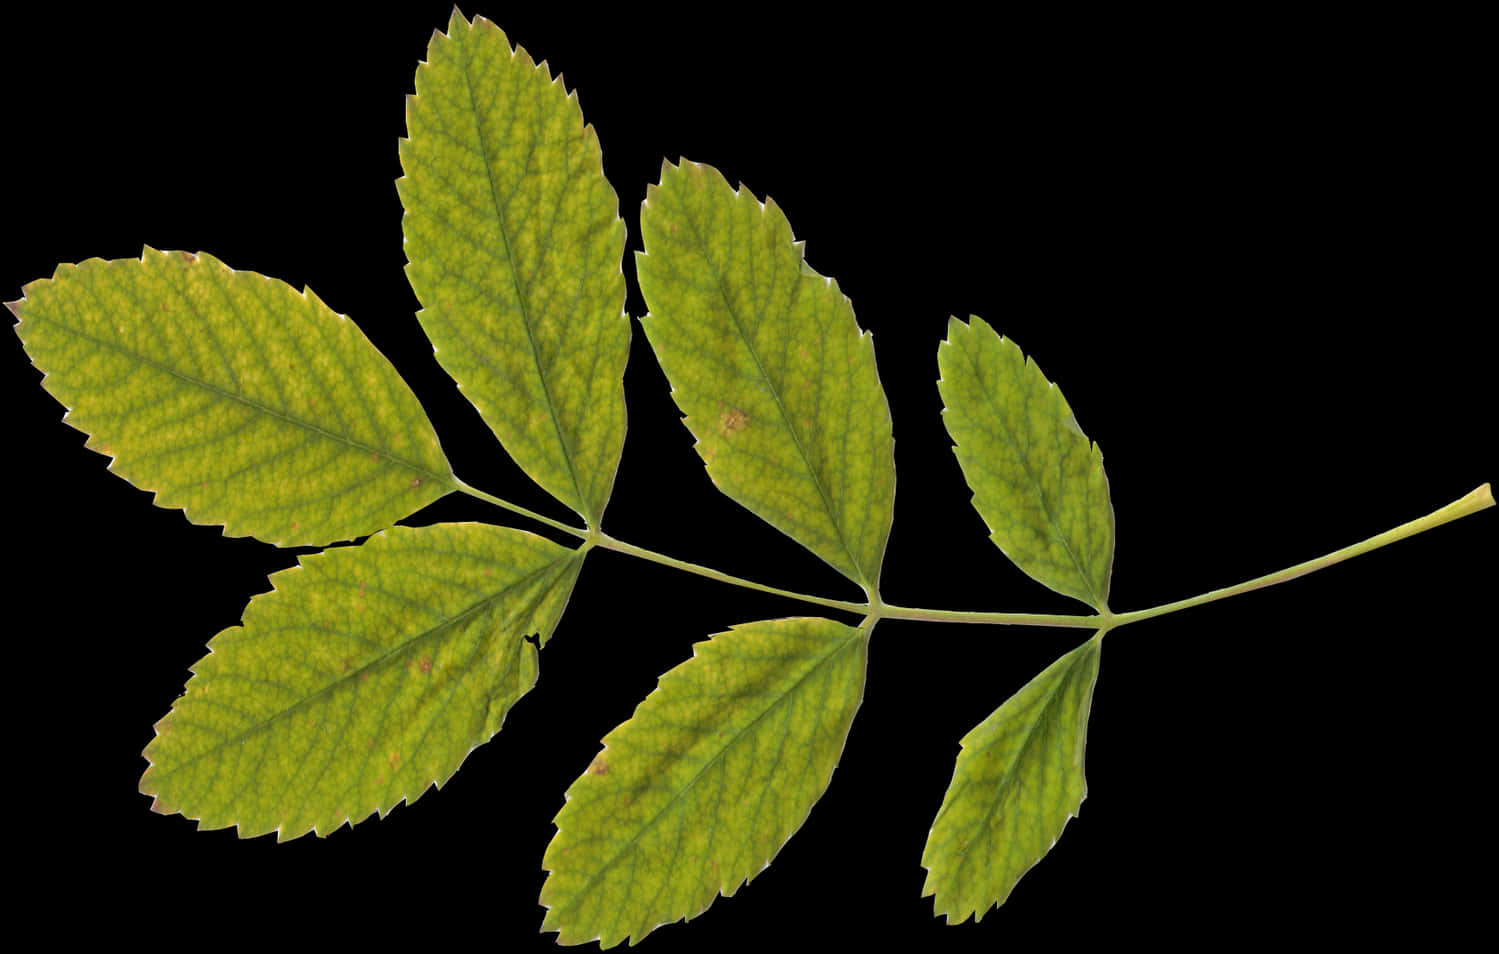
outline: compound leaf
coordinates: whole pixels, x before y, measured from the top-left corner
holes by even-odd
[[[964,737],[952,780],[930,833],[921,862],[929,870],[922,896],[934,895],[935,910],[953,924],[983,916],[989,908],[1003,903],[1018,880],[1055,844],[1069,818],[1076,814],[1085,796],[1084,755],[1088,716],[1098,670],[1102,631],[1043,671]]]
[[[642,323],[715,486],[871,591],[875,588],[892,517],[895,479],[890,411],[878,377],[871,336],[859,330],[850,303],[834,281],[811,271],[781,209],[770,199],[761,205],[747,189],[734,190],[715,168],[684,161],[677,167],[663,165],[660,185],[650,187],[641,215],[645,252],[637,255],[637,271],[650,314]]]
[[[814,617],[749,623],[694,646],[694,657],[664,675],[630,720],[611,731],[590,767],[570,788],[543,865],[550,871],[540,901],[549,908],[542,929],[558,932],[560,944],[581,943],[596,938],[607,948],[629,937],[633,944],[662,923],[697,916],[721,893],[728,897],[765,867],[803,822],[829,782],[862,697],[869,631]]]
[[[1114,516],[1100,450],[1080,430],[1062,394],[1011,340],[1003,338],[981,319],[974,317],[969,325],[952,318],[947,339],[939,347],[940,390],[945,406],[943,417],[976,507],[991,531],[991,540],[1028,575],[1053,589],[1086,602],[1102,612],[1106,608],[1114,551]]]
[[[603,176],[599,143],[594,128],[585,125],[576,97],[487,20],[466,21],[455,9],[446,35],[435,33],[407,104],[408,138],[399,144],[404,177],[397,183],[402,202],[408,278],[423,308],[417,317],[435,344],[436,356],[521,468],[547,491],[597,526],[613,483],[626,429],[623,376],[630,336],[622,271],[624,230],[615,193]]]
[[[372,537],[366,544],[302,557],[301,565],[272,575],[273,591],[252,598],[240,626],[216,635],[172,711],[160,721],[145,755],[151,764],[139,786],[160,813],[180,812],[208,829],[237,825],[242,838],[277,831],[280,841],[314,831],[320,835],[417,797],[431,784],[443,785],[472,749],[496,734],[512,704],[535,684],[538,647],[524,637],[536,633],[544,644],[563,611],[582,560],[578,553],[519,530],[474,524],[444,524],[425,528],[396,527]]]
[[[11,309],[20,319],[17,331],[51,394],[68,409],[65,421],[89,435],[88,447],[113,458],[110,469],[197,523],[222,524],[230,535],[252,535],[279,545],[323,544],[364,535],[393,523],[453,489],[451,471],[428,418],[403,380],[353,323],[332,311],[313,294],[255,273],[233,270],[207,254],[147,250],[140,260],[91,260],[59,267],[52,278],[31,283]]]

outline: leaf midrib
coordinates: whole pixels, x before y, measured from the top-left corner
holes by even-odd
[[[268,729],[287,716],[340,689],[347,683],[381,666],[427,639],[460,625],[493,605],[512,591],[560,568],[565,562],[574,558],[576,551],[570,551],[566,555],[539,568],[483,598],[462,612],[396,644],[368,662],[341,675],[319,689],[300,698],[245,730],[229,733],[228,739],[201,751],[168,768],[151,773],[154,780],[166,778],[209,756]]]
[[[457,43],[464,81],[490,196],[505,253],[505,257],[527,341],[528,349],[550,420],[580,508],[579,513],[590,527],[597,521],[590,502],[583,494],[574,465],[572,452],[563,434],[547,376],[543,371],[531,323],[530,312],[511,251],[510,233],[494,178],[494,172],[474,88],[467,45],[468,38],[476,27],[472,27]]]
[[[269,406],[206,380],[193,376],[119,344],[98,337],[48,315],[44,318],[32,317],[32,321],[51,326],[114,352],[131,358],[159,372],[211,392],[219,397],[312,432],[330,440],[361,451],[377,454],[390,461],[452,488],[452,474],[433,471],[423,465],[416,464],[384,447],[371,445],[344,434],[329,430],[318,424]]]
[[[854,629],[848,637],[838,643],[806,670],[790,687],[768,703],[765,708],[722,744],[714,755],[705,761],[689,780],[679,788],[653,816],[638,827],[633,835],[576,890],[568,900],[548,909],[554,913],[573,909],[592,889],[603,876],[628,852],[634,849],[641,837],[652,828],[694,787],[705,773],[715,765],[772,711],[788,699],[813,675],[840,653],[866,636],[866,629],[862,626]]]
[[[1040,483],[1031,467],[1025,449],[1012,432],[1004,415],[1004,408],[995,400],[991,391],[983,386],[983,375],[980,370],[978,352],[982,344],[976,340],[973,354],[968,359],[985,401],[996,412],[991,415],[991,419],[998,421],[998,425],[1016,455],[1056,539],[1061,543],[1091,600],[1087,601],[1096,609],[1103,611],[1105,600],[1099,597],[1088,572],[1081,563],[1063,529],[1052,512]],[[1046,383],[1048,389],[1056,387],[1022,354],[1021,359],[1022,374],[1029,368]]]
[[[857,575],[856,582],[869,593],[870,587],[868,573],[862,562],[853,552],[844,536],[842,526],[827,490],[816,469],[812,465],[799,433],[782,399],[780,390],[768,375],[753,343],[745,331],[727,292],[723,285],[721,271],[710,254],[706,241],[693,215],[685,216],[700,253],[708,264],[726,311],[742,343],[754,362],[756,370],[772,397],[783,422],[819,495],[839,543]],[[802,271],[799,267],[794,278],[793,300],[801,294]]]
[[[1098,636],[1094,636],[1081,649],[1064,672],[1059,674],[1046,700],[1034,708],[1034,712],[1012,757],[1008,760],[999,783],[996,787],[999,794],[992,798],[979,824],[974,827],[974,835],[963,842],[954,853],[960,856],[959,869],[969,857],[967,850],[978,838],[980,833],[988,828],[989,822],[1002,799],[1002,792],[1011,786],[1016,773],[1015,769],[1024,754],[1029,751],[1036,739],[1036,729],[1044,715],[1058,703],[1062,688],[1074,677],[1078,663],[1088,654],[1097,650],[1088,648]],[[963,790],[973,784],[965,780]]]

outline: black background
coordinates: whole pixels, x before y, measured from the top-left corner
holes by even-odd
[[[1025,579],[987,541],[940,422],[934,353],[949,314],[979,313],[1034,356],[1105,451],[1119,526],[1112,606],[1131,610],[1235,582],[1348,544],[1429,511],[1494,477],[1493,288],[1492,100],[1480,97],[1473,25],[1432,20],[1100,19],[1084,13],[977,23],[928,3],[899,18],[819,19],[808,7],[748,13],[706,4],[604,13],[535,4],[477,10],[564,75],[598,132],[634,250],[640,201],[664,157],[703,160],[782,204],[816,269],[837,277],[874,339],[894,418],[899,494],[882,587],[889,602],[952,608],[1072,613],[1078,606]],[[1492,744],[1487,644],[1493,637],[1495,515],[1490,512],[1280,588],[1121,630],[1106,640],[1088,747],[1089,798],[1052,853],[983,922],[950,929],[932,918],[918,859],[964,732],[1081,636],[1078,632],[882,622],[874,639],[864,703],[828,792],[767,872],[691,924],[660,928],[650,949],[712,950],[806,939],[839,947],[889,942],[960,950],[1043,938],[1210,944],[1219,938],[1387,939],[1409,930],[1437,943],[1483,927],[1494,878],[1466,871],[1494,849],[1481,774]],[[590,558],[533,690],[445,788],[350,831],[278,845],[151,814],[136,788],[143,748],[208,641],[296,554],[192,525],[109,473],[70,430],[13,336],[4,345],[10,674],[22,690],[10,729],[11,832],[34,840],[18,862],[31,891],[76,913],[51,929],[208,943],[261,936],[377,943],[410,934],[436,946],[472,936],[506,949],[539,943],[541,856],[564,792],[618,723],[695,642],[734,623],[808,610],[604,551]],[[3,299],[63,261],[139,256],[142,247],[198,250],[316,291],[333,309],[354,317],[421,395],[462,478],[560,519],[567,516],[509,462],[430,355],[402,271],[397,148],[414,67],[449,8],[416,2],[379,15],[312,5],[219,12],[169,5],[2,15],[5,111]],[[638,327],[627,374],[630,432],[605,528],[617,537],[785,587],[857,599],[831,569],[712,489]],[[455,496],[408,520],[505,519],[499,511]],[[630,313],[644,313],[629,262]]]

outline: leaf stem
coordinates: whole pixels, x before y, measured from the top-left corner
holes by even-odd
[[[819,606],[867,616],[934,621],[1090,628],[1100,625],[1100,617],[1059,615],[972,612],[920,609],[831,599],[791,591],[749,580],[673,557],[616,539],[601,531],[594,534],[543,516],[466,484],[455,476],[452,481],[463,492],[554,529],[587,541],[594,545],[728,584]]]
[[[1114,615],[1110,623],[1114,627],[1159,616],[1281,583],[1327,567],[1493,506],[1495,502],[1489,484],[1485,483],[1465,496],[1427,515],[1355,544],[1303,563],[1232,586],[1211,591],[1191,598],[1132,612]]]
[[[513,513],[527,518],[564,533],[586,540],[589,535],[587,531],[544,516],[473,487],[455,476],[451,476],[451,480],[458,490],[476,498],[492,504]]]
[[[1282,583],[1496,505],[1488,482],[1460,499],[1432,513],[1343,549],[1240,584],[1205,593],[1191,598],[1122,614],[1077,615],[955,611],[904,607],[880,602],[861,603],[820,597],[769,586],[653,551],[612,537],[600,531],[591,532],[556,521],[479,490],[453,476],[454,483],[462,492],[585,541],[585,546],[597,546],[735,586],[876,619],[885,618],[938,622],[1110,629]]]
[[[622,541],[600,532],[595,539],[599,547],[630,555],[715,580],[737,586],[825,607],[867,616],[871,609],[870,604],[824,598],[790,591],[744,579],[717,570],[674,558]]]
[[[1104,617],[1097,615],[1033,614],[1013,613],[953,611],[913,608],[884,604],[879,609],[879,617],[922,621],[1080,628],[1098,628],[1104,625]]]

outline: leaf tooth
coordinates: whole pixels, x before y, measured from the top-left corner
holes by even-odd
[[[1106,612],[1114,549],[1114,517],[1100,450],[1081,430],[1059,387],[1044,376],[1033,357],[974,315],[967,324],[950,317],[947,339],[938,347],[939,384],[944,406],[943,419],[977,509],[995,545],[1024,572],[1052,589]]]
[[[331,830],[390,812],[445,784],[473,751],[502,727],[510,707],[535,684],[538,648],[524,636],[550,633],[564,608],[581,559],[576,551],[521,531],[470,523],[394,529],[374,535],[366,545],[305,555],[297,566],[271,576],[271,590],[251,598],[240,625],[221,630],[192,669],[193,676],[147,746],[140,790],[206,828],[235,827],[241,838],[276,832],[278,841]],[[237,760],[236,741],[268,756],[262,765]],[[491,672],[484,660],[506,663]],[[421,723],[429,712],[442,722]]]
[[[822,619],[786,619],[743,624],[694,645],[690,659],[662,675],[630,719],[607,734],[588,770],[574,783],[554,821],[558,829],[542,861],[549,874],[539,900],[548,908],[542,930],[558,932],[560,944],[597,939],[606,947],[629,939],[633,944],[658,926],[699,916],[721,895],[730,896],[760,873],[806,819],[812,805],[828,785],[846,742],[848,725],[862,698],[868,631]],[[670,845],[653,843],[670,816],[696,822],[684,838],[672,855],[698,867],[643,874],[631,855],[630,884],[657,875],[658,888],[638,891],[617,881],[626,854],[657,858]],[[774,749],[776,732],[796,735],[787,751],[808,752],[809,763],[802,773],[777,773],[761,756]],[[715,767],[720,787],[734,774],[735,800],[710,799]],[[625,836],[598,838],[598,824],[624,825]],[[626,911],[607,913],[616,892]],[[707,812],[693,808],[700,795]],[[665,790],[651,779],[670,779]]]
[[[683,156],[675,167],[664,159],[659,186],[648,189],[641,215],[647,255],[636,255],[637,271],[650,313],[641,321],[709,474],[720,490],[805,546],[867,592],[876,586],[891,518],[894,463],[889,411],[871,348],[840,285],[805,265],[805,246],[771,196],[762,200],[744,184],[733,187],[718,169]]]

